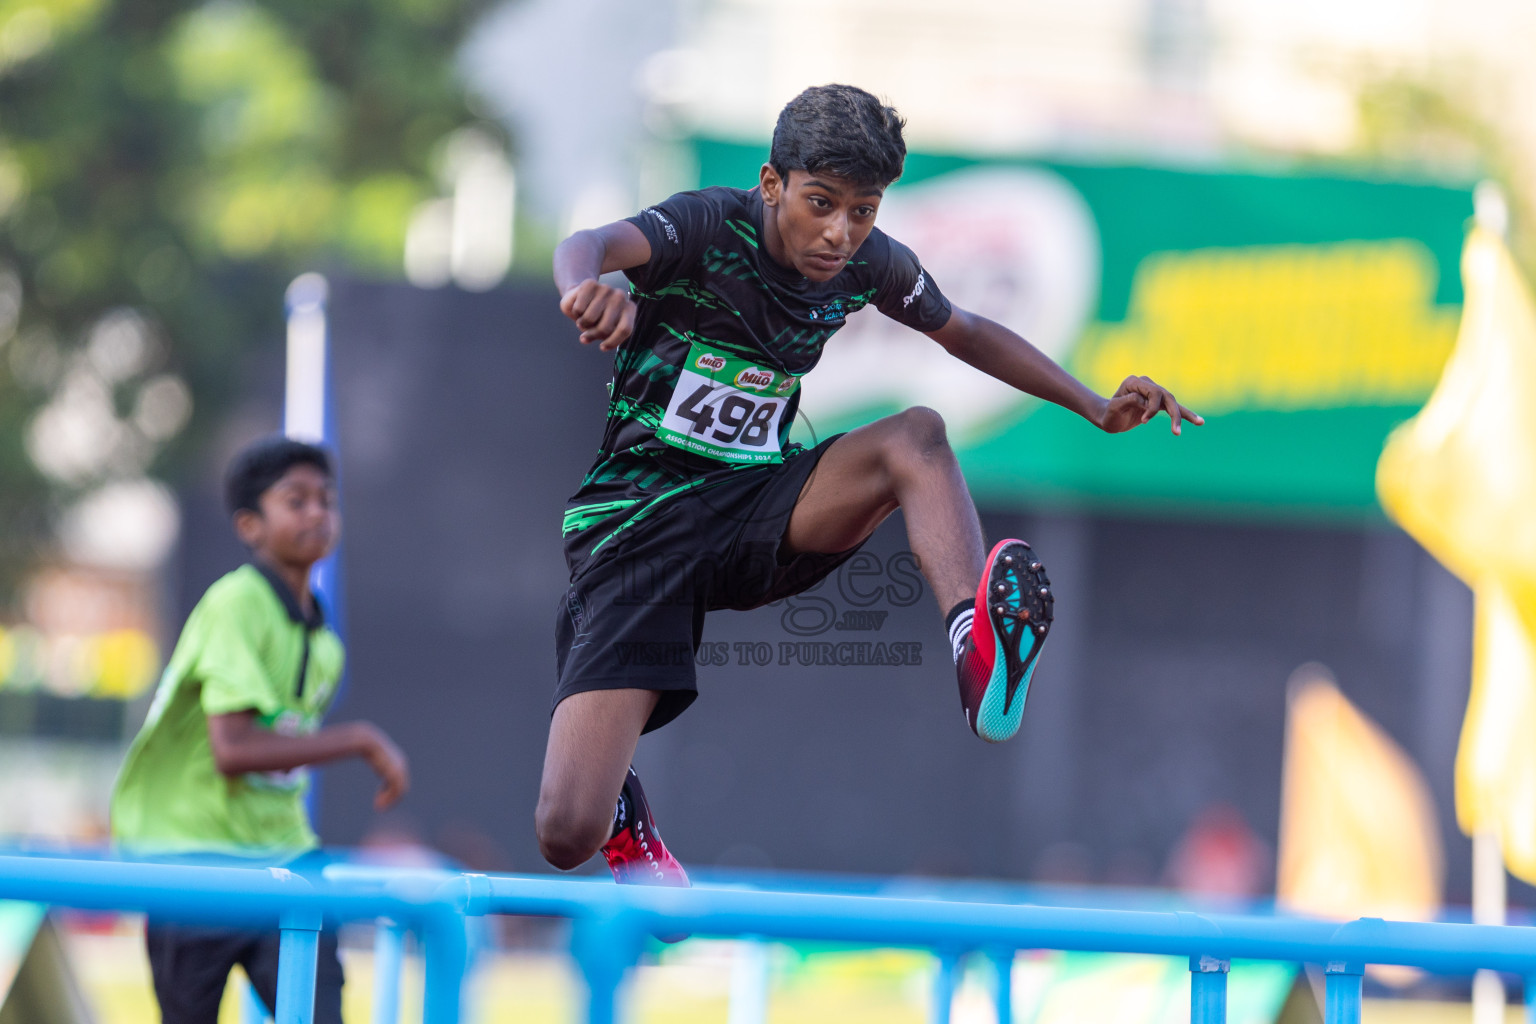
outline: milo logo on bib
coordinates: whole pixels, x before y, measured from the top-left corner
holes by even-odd
[[[799,379],[694,342],[656,433],[664,442],[687,451],[728,462],[769,463],[783,461],[778,438],[785,409],[798,386]]]
[[[773,383],[776,375],[772,372],[756,367],[751,367],[738,372],[733,383],[739,388],[747,388],[757,391],[761,391]]]

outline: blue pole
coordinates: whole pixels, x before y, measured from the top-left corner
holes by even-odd
[[[398,1024],[400,1003],[400,980],[403,958],[405,929],[390,919],[381,919],[376,926],[373,968],[373,1024]]]
[[[467,920],[457,908],[438,906],[429,916],[420,934],[423,941],[424,992],[423,1024],[461,1024],[463,990],[468,970]]]
[[[571,950],[586,984],[587,994],[586,1017],[588,1024],[615,1024],[617,1018],[617,998],[625,974],[638,958],[643,931],[631,912],[621,910],[600,912],[576,918],[572,925]]]
[[[996,969],[995,1001],[997,1024],[1012,1024],[1013,999],[1012,994],[1012,972],[1016,951],[1010,949],[995,951],[989,954],[989,959]]]
[[[1363,969],[1362,964],[1334,961],[1327,964],[1325,970],[1326,983],[1324,1017],[1325,1024],[1361,1024]]]
[[[766,1024],[770,993],[770,958],[767,943],[752,937],[744,937],[737,942],[733,955],[730,982],[727,1024]]]
[[[1191,1024],[1226,1024],[1227,996],[1227,977],[1230,967],[1230,960],[1200,955],[1189,957],[1189,969],[1191,973],[1191,993],[1190,1016]]]
[[[428,956],[427,1024],[459,1024],[462,984],[468,964],[465,917],[494,913],[573,918],[572,952],[588,985],[587,1018],[597,1024],[613,1024],[620,985],[647,934],[747,935],[933,949],[938,959],[932,1006],[935,1021],[948,1021],[963,950],[1052,949],[1199,956],[1192,966],[1191,1020],[1217,1022],[1229,957],[1326,964],[1326,1024],[1360,1024],[1364,963],[1400,964],[1452,975],[1487,969],[1519,974],[1536,990],[1536,928],[1360,919],[1345,923],[1281,917],[1249,917],[748,890],[624,887],[566,879],[400,872],[308,879],[285,870],[0,854],[0,898],[89,909],[130,909],[161,918],[281,931],[276,1024],[312,1024],[320,921],[391,919],[421,934]]]
[[[281,917],[278,986],[274,1020],[275,1024],[313,1024],[316,984],[320,915],[314,911],[290,911]]]
[[[288,328],[286,384],[284,410],[284,433],[302,440],[322,443],[335,452],[338,448],[330,364],[328,317],[329,286],[324,277],[314,273],[306,273],[295,279],[285,292],[285,306]],[[334,552],[313,568],[312,586],[326,601],[327,607],[338,619],[332,623],[342,633],[343,603],[341,598],[339,552]]]
[[[1442,973],[1466,973],[1483,967],[1527,975],[1536,963],[1536,928],[1361,920],[1345,923],[1285,917],[1257,917],[989,904],[894,898],[727,889],[630,887],[566,879],[494,876],[482,880],[486,895],[474,901],[474,912],[568,917],[625,911],[639,915],[647,931],[831,941],[933,949],[1037,948],[1174,955],[1185,958],[1194,953],[1223,957],[1318,963],[1332,962],[1403,964]]]
[[[949,1024],[951,1018],[952,1006],[957,986],[962,954],[957,950],[945,949],[936,952],[937,961],[932,993],[932,1001],[930,1019],[931,1024]]]
[[[287,331],[284,433],[299,440],[321,443],[332,452],[338,499],[341,486],[341,471],[330,368],[328,321],[329,284],[321,274],[307,272],[291,282],[285,293]],[[339,546],[311,569],[311,586],[315,597],[325,612],[330,627],[345,644],[347,636],[341,550]],[[313,823],[317,817],[321,776],[312,772],[305,796],[305,810]],[[344,666],[333,705],[347,690],[348,673]]]

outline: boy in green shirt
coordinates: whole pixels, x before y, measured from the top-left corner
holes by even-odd
[[[158,689],[146,721],[130,749],[112,797],[112,833],[119,846],[132,854],[234,856],[265,864],[290,862],[320,845],[303,808],[308,766],[348,757],[362,757],[382,780],[374,805],[380,810],[394,804],[410,786],[406,759],[385,733],[367,721],[320,727],[342,674],[343,648],[309,589],[311,567],[332,549],[339,530],[332,470],[325,450],[284,437],[254,442],[236,456],[226,479],[226,495],[236,533],[251,551],[252,561],[215,582],[190,614]],[[146,935],[153,980],[165,1024],[214,1024],[228,972],[238,962],[270,1009],[275,1004],[279,935],[150,922]],[[339,1024],[342,975],[333,933],[322,933],[314,1020],[319,1024]]]

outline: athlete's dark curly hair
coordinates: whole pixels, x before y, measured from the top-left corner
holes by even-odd
[[[782,109],[773,134],[769,163],[783,179],[793,170],[836,175],[862,185],[876,185],[883,188],[901,176],[906,150],[902,132],[906,121],[895,110],[864,90],[849,85],[833,84],[807,88]]]
[[[334,479],[331,461],[326,450],[318,446],[281,436],[269,436],[256,441],[241,450],[232,461],[225,478],[225,496],[227,506],[231,514],[246,510],[260,512],[260,497],[296,465],[312,465],[328,478]]]

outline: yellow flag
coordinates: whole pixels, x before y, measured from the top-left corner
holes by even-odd
[[[1536,883],[1536,719],[1536,307],[1501,239],[1485,229],[1473,229],[1463,253],[1464,315],[1458,339],[1439,383],[1422,411],[1390,436],[1377,468],[1377,490],[1384,509],[1413,537],[1472,588],[1477,599],[1473,687],[1458,753],[1456,786],[1458,822],[1467,833],[1489,831],[1499,834],[1511,872]]]
[[[1536,438],[1536,309],[1511,257],[1497,236],[1480,227],[1471,232],[1462,257],[1465,303],[1459,336],[1437,386],[1422,411],[1390,436],[1377,467],[1377,492],[1387,513],[1443,564],[1473,587],[1490,575],[1518,584],[1511,589],[1536,594]]]
[[[1456,798],[1458,822],[1465,832],[1490,831],[1498,833],[1509,871],[1525,881],[1536,883],[1536,730],[1536,632],[1530,619],[1507,591],[1494,582],[1484,582],[1476,591],[1472,688],[1456,760]]]
[[[1433,800],[1419,770],[1398,745],[1340,692],[1320,667],[1302,668],[1293,678],[1288,697],[1276,900],[1292,911],[1343,919],[1372,915],[1401,920],[1429,920],[1439,910],[1443,873],[1443,855]]]

